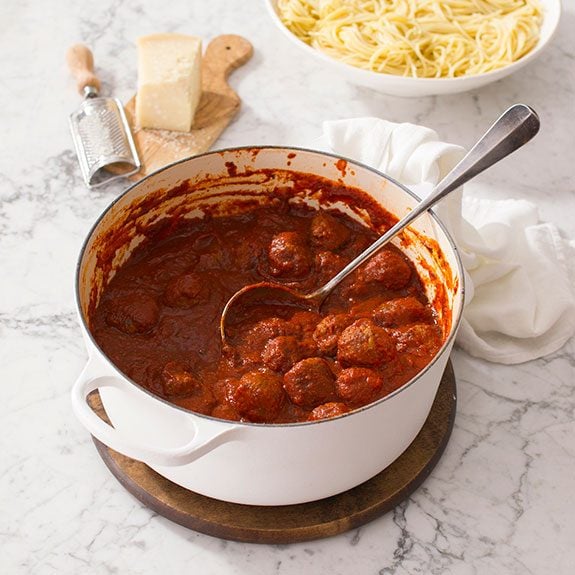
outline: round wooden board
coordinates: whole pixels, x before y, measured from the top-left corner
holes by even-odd
[[[444,450],[452,430],[456,411],[456,386],[453,368],[450,361],[445,371],[430,413],[420,433],[404,453],[391,465],[370,480],[344,493],[321,500],[297,505],[268,507],[235,504],[217,500],[186,490],[161,476],[144,464],[121,455],[94,439],[98,452],[111,472],[130,493],[152,510],[174,522],[198,532],[225,539],[253,543],[282,544],[306,541],[335,535],[358,527],[389,511],[415,491],[430,474]],[[91,402],[94,409],[104,415],[99,398]]]

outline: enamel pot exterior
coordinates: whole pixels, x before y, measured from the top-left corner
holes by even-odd
[[[107,282],[144,237],[142,229],[177,209],[193,218],[201,215],[202,206],[246,194],[252,198],[263,197],[271,187],[286,184],[269,175],[275,170],[311,173],[364,190],[399,218],[418,201],[409,192],[379,172],[352,162],[310,150],[269,147],[224,150],[197,156],[166,167],[135,184],[106,209],[88,235],[79,258],[76,279],[77,308],[90,360],[72,389],[73,409],[80,420],[97,439],[124,455],[143,461],[163,476],[192,491],[229,502],[258,505],[285,505],[317,500],[348,490],[373,477],[396,459],[406,449],[420,431],[431,408],[454,341],[463,305],[462,265],[452,241],[434,215],[423,215],[413,226],[412,240],[397,243],[417,266],[431,301],[441,296],[444,303],[439,315],[449,334],[434,360],[417,376],[389,396],[338,418],[305,423],[283,424],[254,424],[215,419],[179,408],[154,395],[124,376],[103,353],[90,334],[89,313]],[[112,426],[101,421],[88,406],[87,397],[93,390],[98,390]],[[177,194],[178,186],[189,181],[199,190],[185,196]],[[430,242],[418,242],[418,237],[429,238],[439,249],[429,250]]]

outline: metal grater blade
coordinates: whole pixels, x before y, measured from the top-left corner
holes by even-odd
[[[70,116],[70,125],[84,181],[90,187],[98,186],[120,177],[124,177],[139,171],[141,166],[136,149],[122,105],[116,98],[85,98],[79,110]],[[112,168],[113,172],[106,169]]]

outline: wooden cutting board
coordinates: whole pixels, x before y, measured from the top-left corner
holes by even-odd
[[[131,127],[142,165],[142,169],[129,178],[134,181],[164,166],[187,157],[207,151],[238,112],[241,102],[239,97],[228,84],[227,79],[232,71],[245,63],[251,58],[253,51],[251,43],[239,35],[221,35],[212,40],[207,46],[202,61],[202,94],[191,131],[183,132],[139,128],[135,121],[135,104],[136,96],[132,97],[124,107]]]

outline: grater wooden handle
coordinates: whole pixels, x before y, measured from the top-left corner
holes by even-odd
[[[88,87],[93,89],[98,93],[101,85],[99,78],[94,74],[94,60],[91,50],[86,46],[82,44],[76,44],[69,49],[66,56],[68,65],[70,70],[77,82],[78,91],[81,95],[85,95],[85,89]]]

